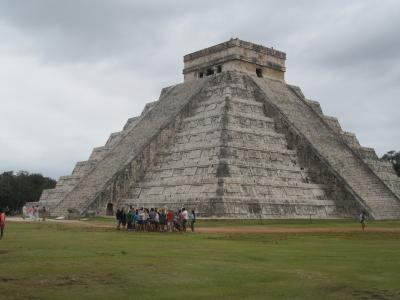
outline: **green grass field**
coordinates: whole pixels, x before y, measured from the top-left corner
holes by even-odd
[[[8,222],[4,239],[0,241],[0,299],[200,299],[400,299],[400,232],[372,233],[365,232],[318,234],[313,233],[299,234],[280,233],[262,234],[137,233],[100,228],[83,227],[49,223],[16,223]],[[225,221],[199,221],[199,226],[250,226],[309,227],[355,227],[360,225],[353,221],[310,221],[300,220],[264,221]],[[368,227],[399,228],[400,222],[370,222]]]

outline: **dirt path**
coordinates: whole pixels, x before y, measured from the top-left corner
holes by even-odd
[[[92,221],[82,220],[64,220],[46,219],[45,223],[56,224],[63,224],[73,226],[87,227],[106,228],[112,228],[114,227],[114,223],[110,222]],[[41,221],[37,222],[32,220],[24,219],[20,217],[9,217],[8,219],[7,217],[7,222],[28,223],[44,223]]]
[[[203,233],[350,233],[361,232],[361,228],[345,227],[340,228],[336,227],[315,227],[309,228],[289,227],[291,228],[283,227],[266,227],[268,226],[260,227],[255,227],[248,226],[244,227],[207,227],[199,228],[195,231]],[[400,229],[394,228],[367,228],[365,232],[392,233],[400,233]]]
[[[361,232],[361,228],[355,227],[309,227],[311,228],[303,227],[282,227],[265,225],[263,226],[233,226],[225,227],[221,226],[215,227],[197,227],[195,232],[202,233],[352,233]],[[70,226],[90,227],[101,228],[115,228],[114,222],[75,220],[60,220],[48,219],[45,223],[56,224],[64,224]],[[400,228],[391,228],[369,227],[367,224],[366,232],[379,233],[400,233]],[[12,222],[18,222],[33,223],[35,222],[21,219],[23,218],[11,217],[6,220]]]

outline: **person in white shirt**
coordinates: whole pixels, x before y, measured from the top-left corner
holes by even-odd
[[[183,232],[184,231],[186,231],[186,226],[188,219],[188,213],[186,209],[184,208],[182,208],[183,223],[182,221]]]

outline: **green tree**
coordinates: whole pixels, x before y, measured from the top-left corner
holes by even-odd
[[[384,160],[388,161],[392,163],[396,172],[399,177],[400,175],[400,151],[395,152],[397,151],[392,150],[383,155],[381,159]]]
[[[48,177],[44,177],[40,174],[30,174],[25,171],[20,171],[16,173],[11,171],[0,174],[0,207],[4,207],[8,206],[11,211],[16,210],[20,210],[25,203],[28,202],[38,201],[43,190],[46,189],[52,188],[56,185],[56,181]]]

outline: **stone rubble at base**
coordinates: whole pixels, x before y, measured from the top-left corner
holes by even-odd
[[[159,100],[147,105],[140,116],[129,119],[121,132],[112,133],[104,146],[95,148],[87,161],[77,163],[71,175],[60,177],[55,189],[44,190],[38,205],[46,206],[53,217],[72,213],[80,215],[91,212],[106,214],[107,210],[124,205],[165,208],[194,208],[200,217],[235,218],[344,218],[357,216],[363,209],[373,219],[400,219],[400,180],[390,163],[379,160],[373,149],[362,147],[353,133],[343,131],[337,119],[324,115],[318,102],[306,99],[299,88],[285,83],[284,78],[286,55],[282,52],[236,39],[185,56],[184,83],[162,89]]]

